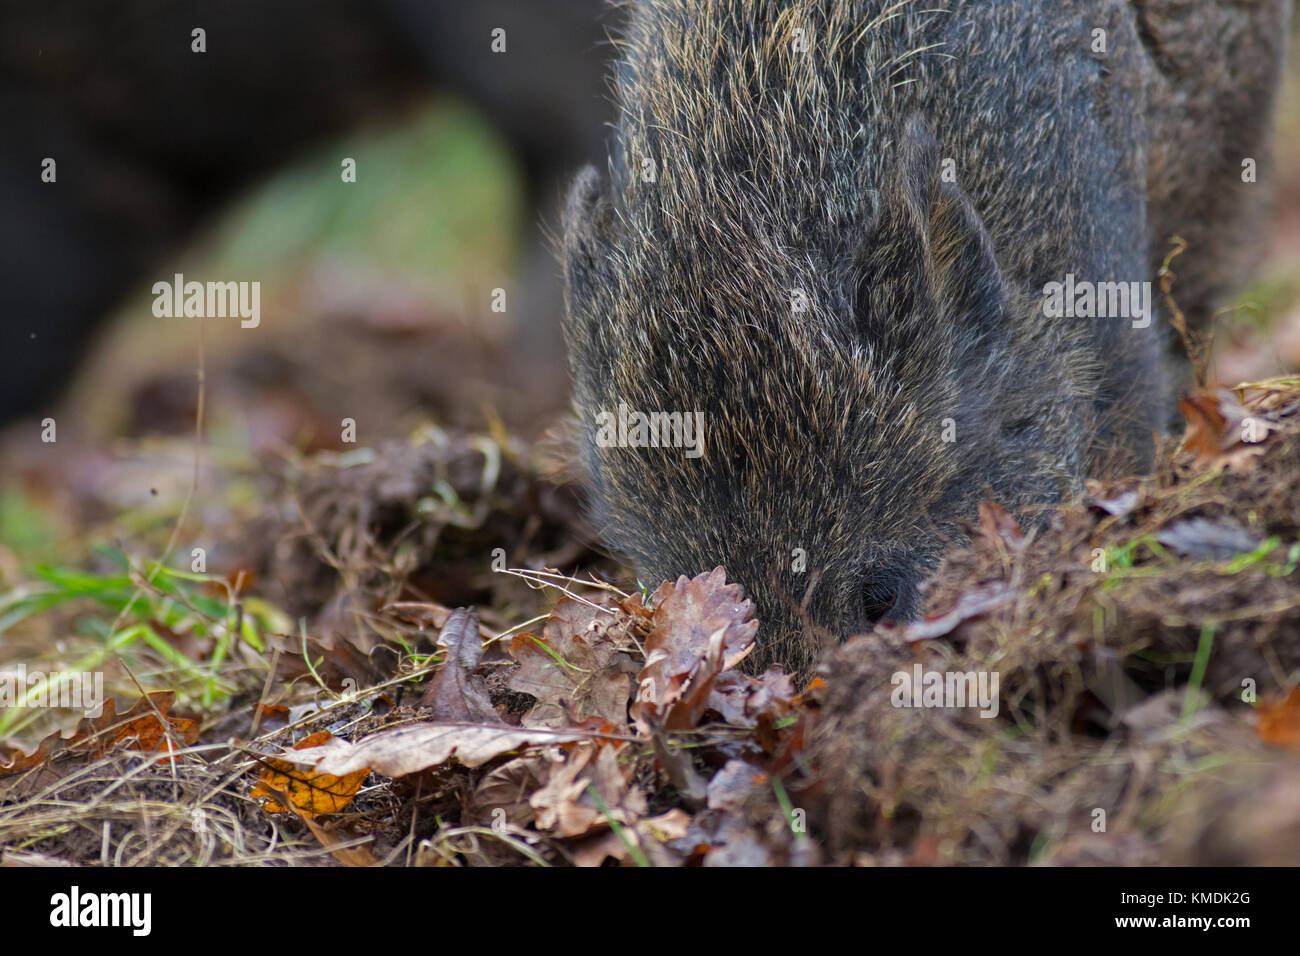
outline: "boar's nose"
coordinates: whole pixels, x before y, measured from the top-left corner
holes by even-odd
[[[859,591],[859,603],[856,624],[857,628],[849,633],[869,631],[882,621],[905,622],[913,619],[919,614],[920,596],[917,582],[913,580],[911,574],[900,569],[880,569],[862,581]]]
[[[899,597],[894,582],[886,581],[869,581],[864,584],[861,593],[860,625],[862,630],[870,630],[879,622],[891,616],[898,603]]]

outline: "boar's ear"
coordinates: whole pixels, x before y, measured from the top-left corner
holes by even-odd
[[[938,281],[942,308],[959,329],[996,331],[1002,329],[1007,292],[994,252],[992,241],[982,221],[965,192],[954,183],[943,183],[931,214],[930,252]]]
[[[562,235],[560,252],[564,269],[566,309],[566,329],[590,316],[594,321],[599,312],[596,300],[602,290],[610,288],[608,255],[609,251],[608,233],[611,214],[608,202],[602,198],[600,177],[594,167],[588,165],[579,172],[568,194],[562,214]]]
[[[957,322],[999,322],[1006,295],[989,236],[968,198],[957,184],[941,182],[937,142],[924,120],[915,113],[906,122],[897,140],[895,161],[886,182],[879,215],[866,252],[859,289],[858,320],[861,333],[871,341],[903,348],[907,338],[934,333],[934,319],[942,314]]]
[[[939,184],[939,163],[937,142],[927,123],[919,114],[913,113],[904,124],[896,146],[897,154],[889,184],[886,207],[898,226],[904,226],[918,233],[920,241],[925,242],[931,211],[934,205]]]
[[[897,136],[894,163],[884,183],[884,194],[861,264],[856,311],[859,332],[866,343],[891,351],[906,350],[931,324],[934,300],[926,265],[929,259],[929,219],[937,185],[937,146],[928,128],[918,115],[911,117]]]

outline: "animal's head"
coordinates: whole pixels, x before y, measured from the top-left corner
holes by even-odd
[[[630,557],[646,585],[723,565],[760,609],[760,648],[751,665],[778,662],[805,674],[819,649],[888,617],[905,619],[919,612],[922,580],[990,488],[1052,497],[1060,468],[1033,450],[1038,423],[1026,419],[1017,380],[1035,377],[1008,349],[1008,296],[989,237],[966,194],[943,178],[935,138],[916,116],[893,132],[877,188],[812,174],[809,183],[756,183],[763,164],[734,156],[714,168],[664,169],[654,181],[621,176],[607,192],[592,169],[580,174],[567,203],[563,242],[570,365],[595,521],[609,545]],[[697,414],[703,425],[702,453],[665,441],[652,413]]]

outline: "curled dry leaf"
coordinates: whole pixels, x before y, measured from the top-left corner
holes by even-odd
[[[529,796],[539,788],[550,766],[543,756],[533,754],[508,761],[488,772],[473,791],[470,804],[478,821],[495,825],[503,816],[505,821],[519,827],[527,826],[534,820],[534,811],[529,801]]]
[[[706,798],[706,781],[696,768],[693,749],[672,746],[666,732],[661,727],[651,727],[651,741],[657,767],[666,775],[668,780],[677,791],[679,799],[686,805],[696,809],[704,806]]]
[[[739,815],[755,787],[767,782],[767,774],[745,761],[733,758],[710,780],[707,790],[707,805],[711,809]]]
[[[920,621],[900,625],[886,622],[877,625],[877,631],[897,636],[904,641],[913,642],[941,637],[951,634],[964,622],[990,612],[1012,602],[1016,596],[1014,590],[1004,583],[999,582],[969,591],[961,596],[954,607],[947,612],[931,615]]]
[[[647,660],[639,675],[637,696],[633,710],[644,733],[648,730],[647,720],[652,720],[671,730],[693,728],[707,709],[714,681],[723,671],[734,667],[752,651],[758,622],[752,619],[752,603],[744,599],[740,585],[726,583],[723,568],[692,578],[680,577],[676,583],[662,583],[653,596],[654,611],[645,647]]]
[[[511,643],[510,654],[520,665],[507,684],[512,690],[536,697],[539,703],[522,719],[525,726],[560,728],[596,715],[624,729],[627,725],[627,710],[631,689],[631,674],[636,672],[637,646],[630,633],[636,622],[622,609],[564,598],[552,610],[540,638],[531,634],[518,634]]]
[[[654,865],[679,865],[685,854],[668,848],[668,844],[684,839],[690,827],[691,818],[684,810],[672,809],[658,816],[639,820],[632,827],[623,827],[620,832],[609,830],[582,840],[572,847],[573,862],[580,867],[601,866],[608,858],[623,863],[632,858],[632,846],[636,847]]]
[[[1262,413],[1252,413],[1228,390],[1220,388],[1200,390],[1179,400],[1179,408],[1188,425],[1183,444],[1184,450],[1192,452],[1200,463],[1241,470],[1250,466],[1252,461],[1264,451],[1264,440],[1272,427]]]
[[[794,711],[796,696],[793,678],[776,667],[770,667],[760,678],[734,671],[723,672],[715,681],[709,699],[708,710],[716,711],[726,723],[736,726],[756,727],[762,719],[773,723]]]
[[[430,722],[401,725],[376,732],[355,743],[335,739],[309,749],[287,751],[279,759],[315,767],[317,772],[342,776],[366,769],[394,778],[401,777],[443,764],[454,756],[463,766],[477,767],[497,757],[526,747],[587,740],[591,734],[567,734],[510,727]]]
[[[100,756],[115,747],[159,753],[173,747],[193,744],[198,739],[198,724],[192,720],[171,715],[170,710],[175,701],[175,693],[167,691],[152,693],[140,698],[126,714],[117,717],[113,699],[106,701],[103,714],[93,721],[94,735],[101,739],[95,756]],[[81,731],[92,736],[84,720]]]
[[[560,837],[581,837],[609,827],[612,821],[624,825],[630,824],[648,812],[645,794],[633,786],[633,766],[619,761],[621,747],[611,742],[600,744],[588,743],[565,751],[551,763],[547,783],[529,798],[530,805],[536,810],[535,820],[538,827]]]
[[[441,721],[465,721],[491,724],[504,723],[492,704],[483,677],[477,673],[483,650],[477,613],[465,608],[458,608],[448,617],[437,642],[446,651],[443,663],[430,679],[421,699],[422,706],[432,709],[435,719]]]
[[[304,815],[304,822],[321,844],[327,848],[335,859],[346,866],[353,867],[365,867],[378,866],[379,862],[366,845],[347,845],[348,841],[335,830]]]
[[[15,752],[8,762],[0,763],[0,777],[15,774],[47,763],[55,758],[75,755],[88,760],[100,759],[114,749],[125,749],[158,752],[193,744],[198,739],[198,726],[195,721],[169,714],[176,697],[172,691],[151,692],[138,700],[127,713],[118,715],[114,698],[106,700],[99,717],[83,718],[74,734],[66,739],[58,731],[44,739],[33,753]]]
[[[1095,508],[1115,517],[1124,517],[1134,511],[1142,501],[1141,487],[1115,488],[1108,488],[1100,482],[1090,478],[1087,482],[1088,492],[1084,499],[1085,505]]]

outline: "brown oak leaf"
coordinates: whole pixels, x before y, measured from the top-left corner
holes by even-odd
[[[646,662],[638,677],[638,689],[633,711],[643,732],[648,731],[647,720],[657,721],[669,729],[694,728],[708,707],[714,680],[724,671],[734,667],[752,651],[758,622],[752,619],[752,607],[738,584],[727,584],[722,567],[693,578],[680,577],[676,583],[664,582],[653,595],[654,611],[645,647]]]
[[[612,821],[626,826],[648,812],[645,795],[633,785],[633,764],[619,762],[620,746],[613,743],[598,744],[586,743],[564,751],[550,765],[547,783],[530,797],[529,802],[536,812],[535,821],[539,828],[561,837],[581,837],[609,827]]]
[[[630,634],[634,619],[621,609],[564,598],[551,611],[540,638],[531,634],[519,634],[511,641],[510,654],[520,665],[507,684],[512,690],[536,697],[539,703],[522,719],[523,726],[559,729],[594,715],[626,728],[627,709],[631,691],[631,675],[637,669],[634,655],[638,649]]]

